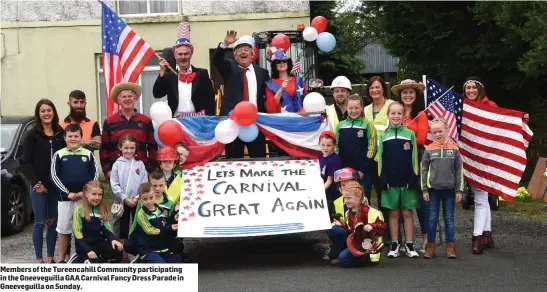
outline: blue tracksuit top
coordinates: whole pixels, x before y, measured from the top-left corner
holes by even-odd
[[[81,147],[74,151],[67,147],[60,150],[55,153],[52,159],[51,170],[51,174],[52,184],[54,189],[53,192],[57,197],[58,201],[70,201],[67,195],[71,192],[77,193],[82,191],[84,186],[91,180],[98,180],[99,176],[98,166],[92,152],[80,146]]]

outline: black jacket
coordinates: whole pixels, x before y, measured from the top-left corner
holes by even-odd
[[[243,80],[242,69],[233,59],[224,59],[225,52],[231,48],[222,49],[219,44],[213,56],[213,64],[218,70],[224,81],[224,94],[220,111],[220,115],[225,116],[234,108],[236,104],[243,100]],[[258,112],[266,112],[265,105],[265,89],[266,83],[270,78],[269,74],[267,70],[256,65],[252,64],[256,76],[257,84],[257,106]]]
[[[51,137],[46,136],[44,132],[36,128],[28,132],[24,140],[23,163],[23,171],[33,186],[39,181],[46,187],[48,193],[52,193],[51,176],[51,163],[53,154],[57,151],[67,146],[64,137],[64,133],[61,127],[58,127],[58,131]]]
[[[192,72],[196,72],[196,76],[192,83],[192,92],[191,99],[197,113],[202,110],[205,110],[207,115],[216,115],[216,104],[213,90],[212,81],[210,80],[208,70],[191,66]],[[176,112],[179,104],[178,79],[178,75],[173,74],[170,70],[166,70],[166,74],[162,77],[158,76],[154,84],[153,91],[154,97],[158,99],[167,95],[168,104],[174,116]]]

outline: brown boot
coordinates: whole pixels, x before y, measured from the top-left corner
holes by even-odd
[[[482,244],[483,248],[489,248],[494,247],[494,243],[491,232],[489,231],[484,231],[482,237]]]
[[[427,243],[425,250],[424,257],[426,259],[430,259],[434,257],[435,257],[436,244],[434,243]]]
[[[473,254],[482,254],[482,236],[478,235],[480,236],[473,236],[472,239],[472,250]]]
[[[456,258],[456,248],[455,243],[451,242],[446,242],[445,246],[446,248],[446,255],[449,259],[453,259]]]

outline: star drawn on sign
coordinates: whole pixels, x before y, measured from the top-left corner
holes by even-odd
[[[201,180],[202,179],[199,178],[195,179],[195,182],[201,182]]]
[[[185,188],[184,192],[185,191],[186,192],[190,192],[191,190],[191,188]]]
[[[200,190],[196,193],[200,194],[204,194],[204,191],[202,190]]]
[[[301,96],[303,94],[304,88],[299,85],[297,90],[296,90]]]
[[[191,208],[188,206],[184,206],[184,207],[185,210],[189,210]]]
[[[184,183],[188,183],[192,182],[188,179],[184,180]]]
[[[195,213],[193,212],[189,214],[189,217],[195,217]]]
[[[182,222],[185,222],[189,220],[185,217],[186,218],[182,218]]]

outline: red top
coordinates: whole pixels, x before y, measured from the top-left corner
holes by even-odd
[[[266,98],[266,109],[267,113],[281,113],[281,101],[278,103],[276,102],[275,97],[276,92],[272,92],[268,87],[265,88]],[[296,84],[296,77],[291,77],[285,90],[291,96],[295,96]],[[279,78],[272,78],[273,81],[282,87],[283,80]],[[307,95],[307,91],[305,88],[303,96]]]
[[[494,102],[490,100],[489,100],[485,95],[481,101],[481,103],[486,104],[488,105],[497,107],[497,104]]]
[[[405,124],[407,128],[414,132],[415,134],[417,146],[424,146],[425,144],[429,128],[429,124],[426,112],[421,111],[414,120],[409,116],[408,116],[403,120],[403,124]]]

